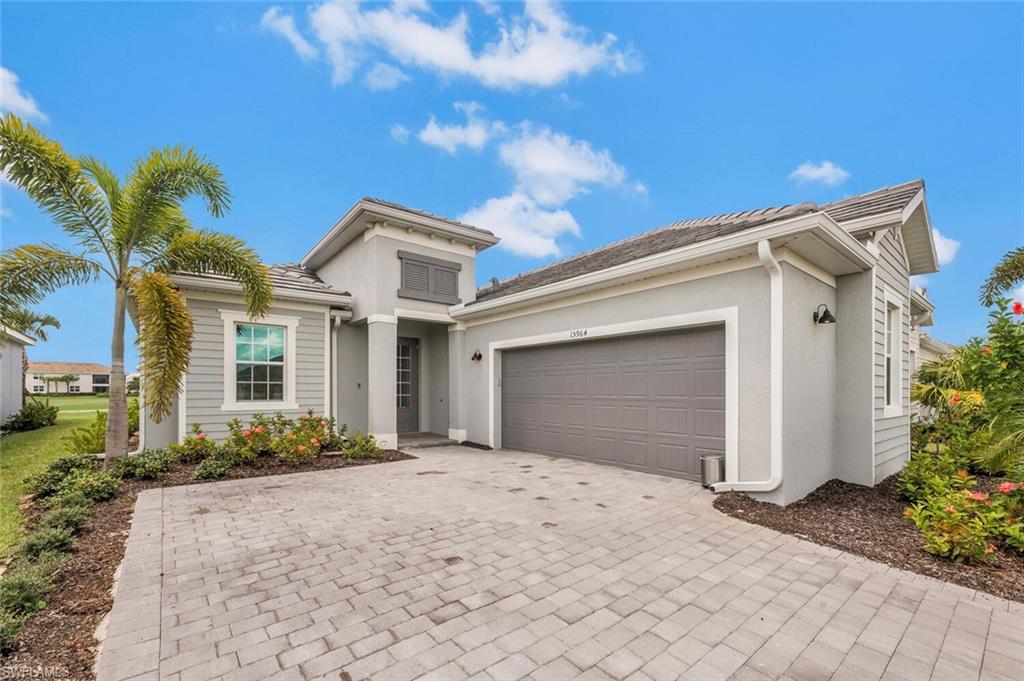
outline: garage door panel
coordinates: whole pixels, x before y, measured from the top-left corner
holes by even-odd
[[[619,465],[648,472],[692,478],[699,477],[699,455],[724,453],[725,402],[724,398],[725,370],[724,331],[721,327],[585,341],[557,346],[504,351],[502,365],[502,433],[505,446]]]

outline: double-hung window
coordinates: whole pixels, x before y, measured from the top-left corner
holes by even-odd
[[[221,310],[224,326],[224,354],[225,362],[223,411],[296,410],[295,360],[298,318],[269,316],[251,322],[241,311]]]
[[[898,297],[886,290],[885,301],[884,332],[884,417],[902,416],[902,364],[903,358],[902,305]]]

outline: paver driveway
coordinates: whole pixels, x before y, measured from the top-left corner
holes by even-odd
[[[448,448],[419,451],[417,461],[151,491],[140,496],[99,663],[99,679],[327,678],[548,679],[734,679],[1024,678],[1024,607],[849,556],[720,515],[710,507],[710,495],[693,483],[525,453]]]

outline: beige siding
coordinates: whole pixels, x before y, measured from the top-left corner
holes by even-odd
[[[191,359],[186,381],[186,401],[185,420],[186,430],[194,423],[200,423],[206,433],[219,440],[226,434],[226,423],[233,418],[247,419],[252,415],[246,412],[224,411],[220,408],[224,402],[224,325],[220,310],[244,310],[242,303],[230,303],[190,298],[188,304],[193,317],[194,337]],[[300,317],[296,340],[296,400],[300,409],[283,412],[288,416],[296,416],[311,408],[318,414],[323,414],[325,405],[325,330],[327,307],[321,310],[295,309],[283,303],[272,307],[270,315]]]
[[[899,232],[894,230],[885,236],[879,245],[880,251],[879,263],[877,267],[874,296],[874,379],[875,447],[874,466],[876,482],[898,471],[909,456],[910,359],[909,350],[910,316],[909,293],[909,274]],[[901,353],[902,389],[899,398],[902,405],[902,414],[895,417],[885,418],[885,337],[886,289],[900,301],[902,308]]]

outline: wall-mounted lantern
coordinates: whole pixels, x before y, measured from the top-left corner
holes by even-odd
[[[474,352],[471,356],[471,360],[475,362],[481,361],[483,359],[483,355],[479,349],[478,349],[474,351]]]
[[[816,324],[832,324],[836,322],[836,319],[825,304],[821,304],[813,314],[813,319]]]

